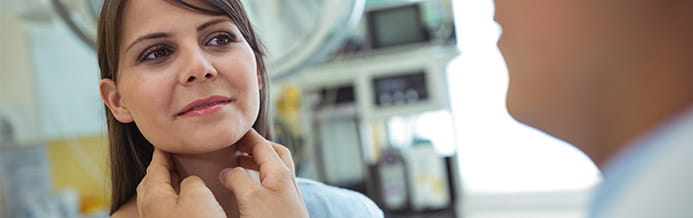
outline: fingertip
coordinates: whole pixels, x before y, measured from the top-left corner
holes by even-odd
[[[150,165],[151,168],[151,166],[160,167],[158,166],[163,167],[167,169],[169,171],[173,168],[173,164],[170,156],[169,153],[157,148],[156,147],[153,153],[152,158]]]
[[[194,176],[189,176],[185,178],[182,180],[180,185],[181,189],[185,189],[185,187],[189,187],[201,185],[206,187],[204,180],[203,180],[198,176],[196,176],[192,175]]]
[[[266,140],[262,135],[253,128],[250,128],[243,138],[245,141],[250,142],[254,142]]]
[[[162,158],[166,157],[167,153],[162,150],[155,147],[154,151],[152,155],[152,160],[160,161]]]
[[[226,176],[231,169],[232,168],[226,168],[224,169],[219,173],[218,177],[219,181],[223,184],[225,184]]]
[[[162,150],[158,148],[154,147],[154,155],[165,155],[166,153]]]
[[[237,150],[241,152],[252,153],[254,148],[257,145],[263,143],[269,143],[266,138],[259,133],[254,129],[250,128],[244,135],[235,145],[237,145]]]
[[[248,132],[248,134],[250,134],[254,136],[260,136],[262,135],[253,128],[250,128]]]

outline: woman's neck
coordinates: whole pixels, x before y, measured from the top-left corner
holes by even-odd
[[[177,184],[188,176],[197,176],[201,178],[212,192],[217,200],[223,208],[229,218],[234,217],[238,217],[238,212],[236,200],[234,196],[218,179],[218,175],[223,169],[237,167],[238,163],[236,146],[230,146],[219,150],[201,154],[170,154],[173,162],[175,170],[178,174],[179,181],[171,181]]]

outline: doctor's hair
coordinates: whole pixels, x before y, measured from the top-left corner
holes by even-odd
[[[145,175],[146,169],[150,162],[153,152],[153,146],[142,134],[135,123],[119,123],[109,109],[105,106],[109,145],[111,188],[111,204],[110,211],[111,215],[134,197],[136,193],[136,188]],[[260,91],[260,107],[258,116],[253,125],[254,129],[267,139],[272,140],[271,121],[268,112],[268,102],[269,84],[264,59],[264,50],[254,31],[240,0],[200,0],[202,7],[180,0],[165,0],[171,3],[199,13],[229,17],[238,28],[245,40],[253,50],[258,70],[263,87]],[[122,16],[127,0],[108,0],[103,3],[97,29],[97,53],[101,79],[111,79],[118,85],[119,50],[122,37]]]

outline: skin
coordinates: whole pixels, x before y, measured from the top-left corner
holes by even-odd
[[[102,81],[101,88],[112,109],[117,120],[124,123],[135,122],[148,141],[165,151],[176,153],[204,153],[221,149],[238,140],[252,125],[259,110],[259,90],[261,85],[252,49],[244,40],[237,28],[228,17],[202,14],[165,1],[148,1],[137,0],[126,3],[122,23],[122,41],[120,49],[119,77],[117,83],[108,79]],[[216,95],[235,99],[219,113],[213,113],[208,116],[192,117],[176,116],[186,106],[194,101]],[[155,33],[165,33],[171,36],[138,41],[141,37]],[[201,25],[217,21],[221,21],[208,26]],[[198,32],[198,27],[206,27]]]
[[[583,151],[601,168],[632,142],[661,123],[693,105],[693,42],[692,22],[693,6],[690,1],[621,0],[610,1],[588,0],[495,0],[496,8],[495,20],[503,27],[503,33],[498,45],[506,61],[510,75],[507,103],[508,110],[515,119],[567,141]]]
[[[229,17],[204,14],[166,1],[132,0],[126,3],[123,13],[118,81],[104,79],[99,83],[103,100],[119,122],[126,123],[135,122],[146,139],[153,144],[156,150],[146,175],[138,187],[136,197],[113,215],[113,217],[276,217],[280,215],[291,217],[308,217],[307,212],[293,174],[293,164],[288,149],[266,140],[251,128],[258,115],[262,85],[253,51]],[[223,96],[233,100],[221,110],[201,116],[178,116],[184,107],[194,101],[211,96]],[[256,182],[249,177],[244,168],[260,171],[260,183]],[[145,36],[160,33],[166,36],[138,40]],[[239,156],[237,152],[251,153],[255,156]]]
[[[239,157],[241,167],[227,168],[218,174],[218,179],[238,198],[239,217],[309,217],[295,180],[289,179],[294,177],[294,167],[289,150],[283,146],[265,140],[260,134],[251,130],[237,143],[239,152],[252,153],[253,157],[243,156]],[[185,217],[214,218],[231,217],[215,199],[213,193],[207,189],[203,180],[196,176],[188,177],[178,184],[172,182],[176,180],[178,176],[170,174],[173,164],[165,152],[156,149],[151,163],[147,170],[147,174],[137,189],[137,203],[129,204],[112,217]],[[246,168],[260,171],[260,183],[256,182],[247,172]]]

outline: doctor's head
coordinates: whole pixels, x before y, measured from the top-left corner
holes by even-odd
[[[621,117],[636,105],[644,105],[642,109],[657,107],[657,96],[672,96],[665,93],[657,93],[658,87],[691,81],[693,71],[677,70],[679,63],[691,62],[693,31],[693,1],[659,0],[495,0],[496,11],[495,20],[502,26],[503,32],[498,44],[509,70],[508,110],[516,119],[577,145],[619,144],[624,142],[611,140],[602,134],[605,129],[614,128],[613,124],[625,122]],[[637,122],[651,122],[656,118],[641,116]],[[642,102],[656,99],[648,105]],[[634,129],[629,132],[643,131]],[[662,74],[663,70],[671,74]]]

